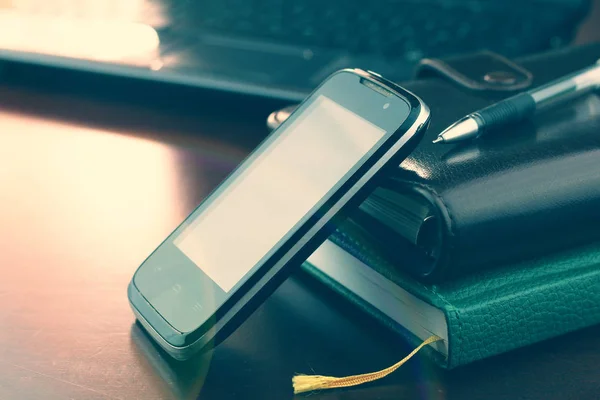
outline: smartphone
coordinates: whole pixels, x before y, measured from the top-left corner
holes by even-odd
[[[273,130],[251,153],[166,239],[137,269],[128,287],[128,298],[136,318],[165,351],[176,359],[186,360],[196,353],[219,343],[238,327],[331,233],[337,224],[373,190],[378,178],[389,167],[395,167],[413,150],[427,127],[430,114],[428,108],[418,97],[375,73],[356,69],[345,69],[332,74],[310,94],[277,129]]]

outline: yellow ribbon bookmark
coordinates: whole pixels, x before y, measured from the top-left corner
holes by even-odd
[[[403,359],[397,363],[380,371],[345,377],[335,377],[316,375],[297,375],[293,377],[292,381],[295,394],[311,391],[325,389],[348,387],[358,385],[380,379],[392,373],[412,357],[425,346],[443,339],[435,335],[428,338]]]

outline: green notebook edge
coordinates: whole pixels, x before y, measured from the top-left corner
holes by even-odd
[[[423,341],[399,324],[391,319],[386,315],[370,305],[361,300],[361,298],[350,291],[330,278],[325,274],[308,262],[305,262],[302,266],[303,270],[324,285],[367,314],[378,322],[402,337],[408,343],[409,347],[415,348],[420,345]],[[446,358],[431,347],[427,346],[420,351],[437,364],[443,367],[445,366]]]
[[[414,296],[442,310],[447,319],[448,331],[448,358],[443,357],[431,348],[426,348],[425,353],[439,366],[450,369],[506,352],[600,323],[600,243],[491,270],[486,270],[455,280],[438,284],[425,284],[399,271],[377,251],[377,243],[370,242],[369,233],[350,221],[330,237],[331,241]],[[305,262],[304,270],[400,335],[412,345],[419,345],[422,340],[413,335],[388,317],[325,276],[309,264]]]

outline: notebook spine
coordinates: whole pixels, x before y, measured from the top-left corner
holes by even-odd
[[[407,241],[426,256],[433,256],[436,252],[438,244],[439,230],[435,215],[430,204],[424,199],[419,196],[406,193],[402,193],[389,188],[379,187],[360,205],[357,220],[361,221],[360,213],[366,214],[372,225],[367,227],[376,236],[382,233],[386,235],[385,242],[392,243],[396,240],[403,240]],[[388,229],[377,229],[385,226]],[[390,234],[397,238],[389,238]]]

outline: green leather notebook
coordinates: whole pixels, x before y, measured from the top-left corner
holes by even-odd
[[[423,350],[442,367],[451,368],[509,351],[595,324],[600,323],[600,243],[549,256],[479,272],[447,282],[434,284],[423,283],[405,274],[384,258],[369,234],[350,221],[318,249],[303,266],[305,270],[385,324],[416,346],[433,334],[442,337],[443,341],[433,343]]]

